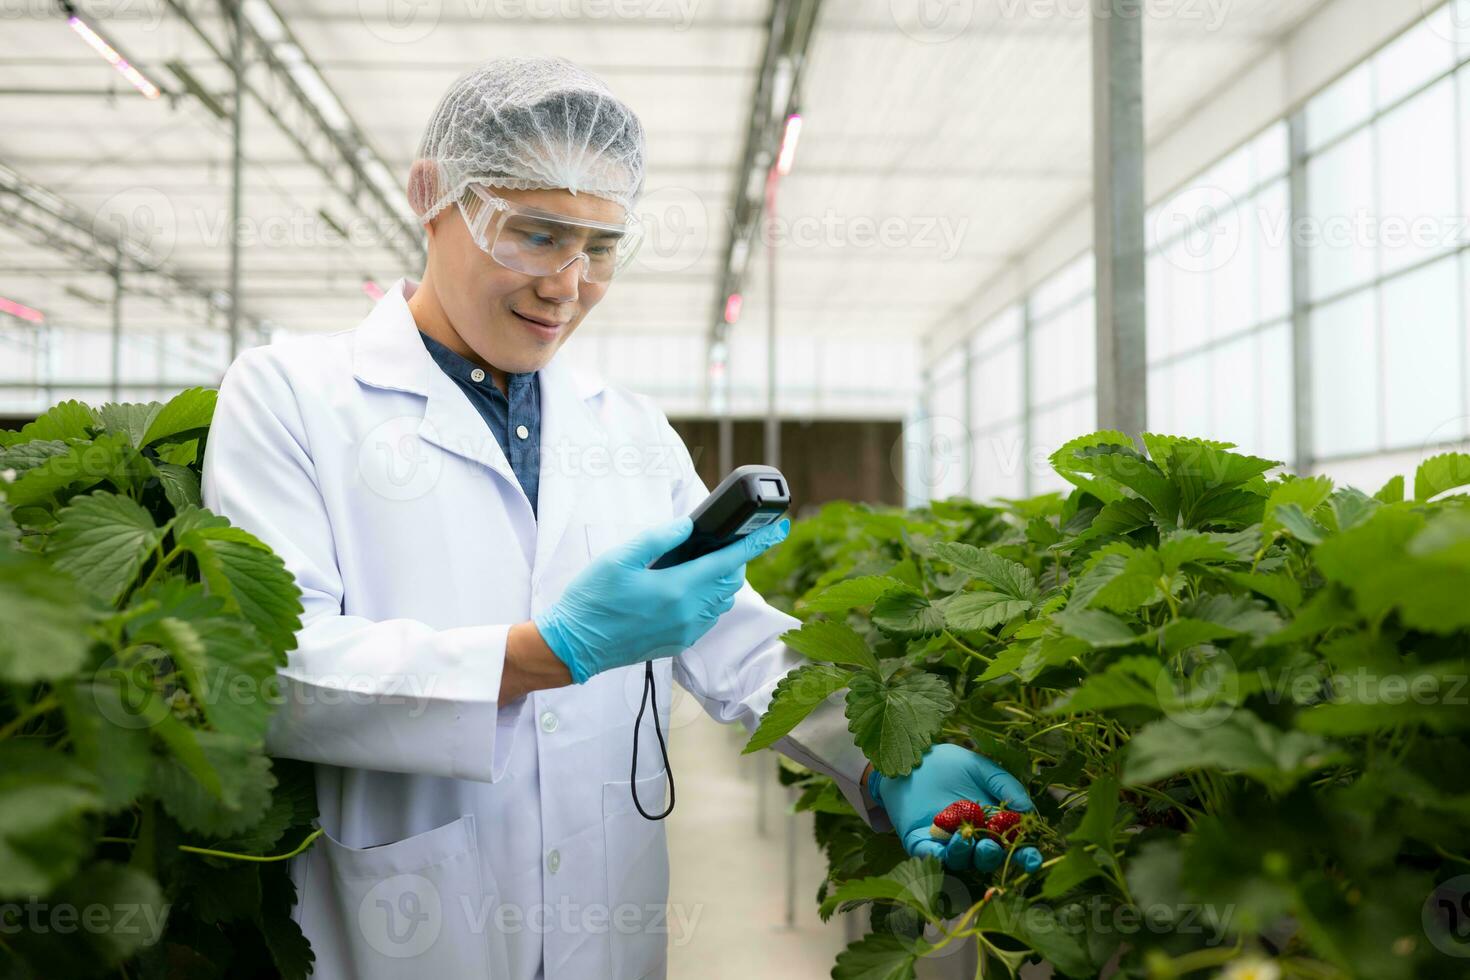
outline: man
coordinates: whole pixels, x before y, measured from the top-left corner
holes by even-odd
[[[655,733],[643,726],[635,786],[628,776],[645,661],[654,661],[663,720],[675,679],[717,720],[755,726],[780,678],[800,661],[777,637],[795,623],[744,584],[744,564],[787,534],[786,521],[686,565],[653,571],[646,565],[689,535],[688,514],[706,494],[683,445],[655,403],[575,372],[555,356],[627,265],[639,230],[631,212],[643,183],[644,143],[639,120],[596,79],[559,59],[499,59],[455,82],[431,120],[408,180],[409,199],[426,226],[429,259],[421,283],[398,282],[357,328],[246,351],[223,380],[205,464],[205,503],[270,543],[298,579],[305,610],[268,745],[274,754],[314,762],[323,839],[293,862],[300,920],[324,977],[644,978],[664,975],[667,862],[663,826],[639,815],[630,788],[650,813],[661,811],[666,781]],[[954,746],[937,747],[908,778],[872,777],[834,697],[777,746],[789,757],[835,778],[848,800],[877,828],[897,827],[912,853],[936,853],[953,867],[994,867],[1000,849],[933,841],[926,832],[935,812],[959,796],[1031,806],[1020,784],[986,759]]]

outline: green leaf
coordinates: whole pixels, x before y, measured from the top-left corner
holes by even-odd
[[[15,479],[55,457],[66,455],[70,450],[68,444],[59,440],[35,440],[14,445],[0,450],[0,471],[9,470],[14,471]],[[1,434],[7,430],[0,430]]]
[[[889,932],[871,934],[851,944],[839,954],[831,974],[832,980],[912,980],[915,976],[915,962],[930,945],[921,939],[910,939]]]
[[[872,575],[846,579],[824,589],[818,593],[797,602],[800,608],[815,612],[846,612],[856,608],[873,605],[882,594],[903,585],[898,579],[887,576]]]
[[[1329,515],[1337,531],[1346,530],[1360,524],[1381,506],[1380,502],[1351,487],[1346,487],[1335,492],[1330,499]]]
[[[799,629],[786,632],[781,638],[785,644],[810,659],[877,670],[878,660],[862,637],[845,624],[831,621],[813,621],[805,624]]]
[[[93,409],[81,402],[68,399],[53,406],[40,416],[17,431],[0,431],[0,446],[8,446],[37,441],[60,441],[90,438],[98,419]]]
[[[1466,678],[1470,673],[1470,664],[1465,661],[1440,662],[1420,669],[1404,669],[1392,672],[1365,670],[1347,672],[1333,687],[1333,701],[1304,710],[1295,720],[1296,727],[1304,731],[1331,736],[1355,736],[1388,731],[1401,726],[1450,733],[1470,729],[1470,712],[1465,708]]]
[[[51,502],[54,496],[66,492],[83,492],[105,481],[118,489],[137,486],[155,474],[153,466],[130,445],[126,434],[112,433],[102,435],[92,442],[76,442],[69,446],[66,453],[52,456],[23,474],[6,489],[6,499],[17,508]]]
[[[158,473],[158,477],[168,500],[176,512],[191,507],[202,507],[202,500],[199,475],[189,467],[167,462],[155,463]]]
[[[1186,616],[1222,627],[1234,635],[1249,635],[1257,639],[1262,639],[1280,630],[1284,624],[1281,618],[1258,601],[1242,596],[1216,594],[1203,594],[1199,599],[1184,604],[1181,611]]]
[[[1452,510],[1439,512],[1428,522],[1423,515],[1398,506],[1384,505],[1366,521],[1325,541],[1314,551],[1318,567],[1328,579],[1348,586],[1361,613],[1373,622],[1396,610],[1407,625],[1431,632],[1447,634],[1470,625],[1470,554],[1470,515]]]
[[[1303,597],[1301,587],[1289,574],[1283,573],[1268,574],[1257,572],[1247,572],[1223,570],[1217,573],[1224,579],[1244,588],[1271,599],[1288,610],[1293,612],[1300,607]]]
[[[1060,861],[1048,870],[1042,892],[1042,897],[1050,899],[1058,898],[1085,881],[1102,874],[1102,869],[1093,858],[1090,853],[1081,847],[1073,846],[1066,853]]]
[[[831,694],[847,686],[857,673],[827,664],[808,664],[797,668],[786,675],[774,689],[772,699],[756,730],[743,750],[744,755],[770,746],[789,733]]]
[[[1088,477],[1076,458],[1077,452],[1097,446],[1126,446],[1133,442],[1127,434],[1113,430],[1105,430],[1076,438],[1065,443],[1051,455],[1050,462],[1059,476],[1105,503],[1125,499],[1122,493],[1109,483]]]
[[[1470,453],[1448,453],[1425,460],[1417,469],[1415,479],[1415,501],[1425,502],[1447,491],[1470,485]]]
[[[134,582],[143,563],[161,540],[164,532],[156,526],[149,512],[129,498],[116,494],[99,491],[92,494],[73,498],[71,504],[59,512],[57,526],[52,534],[49,552],[57,569],[68,573],[106,604],[113,605]]]
[[[866,756],[884,776],[905,776],[917,765],[942,725],[944,718],[956,707],[952,692],[944,679],[932,674],[919,672],[885,679],[869,674],[857,674],[851,678],[846,699],[846,712],[850,730]]]
[[[201,785],[175,756],[156,762],[150,777],[150,788],[170,815],[185,829],[214,837],[220,837],[247,829],[261,819],[269,806],[275,781],[270,771],[270,762],[260,749],[240,739],[210,731],[196,731],[195,737],[209,765],[220,777],[221,789],[218,797]]]
[[[933,547],[934,555],[988,584],[995,590],[1013,598],[1033,602],[1039,599],[1039,593],[1034,576],[1026,566],[999,556],[990,551],[981,549],[967,544],[952,542],[940,542]]]
[[[1073,844],[1093,844],[1103,855],[1113,855],[1119,803],[1119,783],[1112,775],[1104,775],[1093,781],[1088,789],[1087,806],[1082,820],[1067,838]]]
[[[1402,475],[1392,477],[1374,494],[1374,498],[1384,503],[1402,503],[1405,498],[1405,481]]]
[[[1130,785],[1145,785],[1185,772],[1213,769],[1239,773],[1259,782],[1274,792],[1284,793],[1306,776],[1341,759],[1341,754],[1319,736],[1299,731],[1283,732],[1246,710],[1237,710],[1220,724],[1202,729],[1188,727],[1168,718],[1150,723],[1134,735],[1125,751],[1124,780]]]
[[[75,582],[43,561],[27,554],[0,547],[0,679],[19,684],[56,680],[73,674],[82,667],[91,641],[86,629],[96,616],[78,600]]]
[[[98,408],[97,413],[101,429],[106,432],[125,436],[130,446],[141,448],[144,444],[144,437],[154,419],[163,408],[162,404],[157,402],[147,403],[107,403]]]
[[[1088,605],[1122,613],[1135,611],[1142,607],[1156,604],[1164,599],[1161,583],[1165,580],[1165,571],[1160,554],[1152,549],[1132,549],[1125,546],[1109,546],[1124,549],[1113,553],[1125,558],[1120,565],[1095,592]],[[1174,581],[1179,577],[1173,576],[1171,588],[1177,591],[1182,582]]]
[[[1135,497],[1106,503],[1100,510],[1088,528],[1078,538],[1079,542],[1101,537],[1118,537],[1152,525],[1152,513],[1147,503]]]
[[[1066,634],[1085,641],[1095,648],[1124,646],[1138,642],[1142,639],[1127,623],[1112,614],[1098,610],[1068,608],[1053,615],[1052,619]]]
[[[1146,501],[1161,518],[1172,523],[1176,518],[1179,507],[1179,491],[1158,466],[1131,447],[1131,443],[1087,447],[1073,452],[1073,467],[1097,476]]]
[[[178,441],[182,438],[195,438],[211,423],[217,400],[217,390],[196,387],[180,392],[157,412],[140,441],[140,445],[151,445],[162,440]]]
[[[930,635],[941,632],[945,626],[943,612],[922,595],[908,588],[900,588],[888,591],[878,598],[873,607],[871,617],[873,623],[888,633],[902,635]]]
[[[911,908],[926,919],[938,917],[937,904],[944,878],[944,871],[938,860],[931,857],[921,858],[916,857],[901,863],[886,874],[847,881],[831,891],[821,904],[820,913],[824,921],[840,908],[849,908],[866,901],[885,901]]]
[[[293,649],[303,607],[295,580],[280,558],[258,539],[244,530],[229,526],[225,519],[199,510],[182,512],[176,520],[174,529],[176,544],[193,554],[198,564],[201,576],[211,591],[224,597],[229,611],[238,611],[279,654]]]
[[[1327,530],[1311,518],[1297,504],[1283,504],[1276,508],[1273,515],[1274,522],[1298,540],[1306,544],[1313,545],[1321,544],[1327,537]]]
[[[794,812],[815,812],[854,817],[859,815],[843,796],[833,781],[829,779],[822,779],[806,789],[793,806]]]
[[[1333,490],[1333,482],[1325,476],[1308,478],[1288,478],[1272,489],[1265,505],[1263,528],[1264,534],[1271,534],[1282,525],[1275,514],[1279,507],[1292,505],[1303,515],[1309,514],[1325,501]]]
[[[1068,693],[1046,708],[1047,714],[1068,714],[1111,710],[1115,708],[1141,706],[1157,709],[1159,705],[1159,679],[1164,667],[1156,658],[1142,656],[1133,656],[1120,659],[1101,672],[1092,674],[1085,679],[1080,687]]]
[[[111,811],[128,806],[142,793],[153,761],[152,740],[146,728],[126,723],[135,716],[133,708],[125,702],[122,689],[118,683],[105,677],[61,686],[57,692],[62,701],[70,737],[77,759],[95,775],[99,783],[100,808]]]
[[[942,611],[947,628],[961,630],[987,630],[1005,623],[1032,608],[1032,603],[1027,600],[1014,598],[998,592],[961,592],[940,601],[936,604]]]
[[[999,654],[995,658],[981,675],[977,678],[977,682],[984,682],[996,679],[1017,671],[1030,652],[1031,644],[1018,643],[1009,646]]]
[[[94,777],[59,751],[22,740],[10,739],[0,742],[0,899],[18,899],[47,894],[72,874],[91,848],[91,833],[85,817],[102,806]]]
[[[1237,556],[1233,553],[1223,535],[1212,534],[1195,531],[1183,531],[1168,536],[1161,541],[1158,552],[1165,574],[1172,576],[1186,564],[1195,563],[1201,564],[1238,561]]]

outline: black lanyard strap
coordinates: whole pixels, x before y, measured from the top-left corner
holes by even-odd
[[[630,789],[634,804],[641,816],[648,820],[655,821],[664,819],[672,812],[675,802],[675,786],[664,737],[661,729],[656,702],[656,687],[652,661],[645,661],[645,675],[643,693],[635,723],[630,782]],[[653,703],[653,722],[667,776],[668,792],[668,806],[663,812],[655,815],[645,810],[638,797],[636,783],[638,770],[639,732],[644,714],[650,703]]]

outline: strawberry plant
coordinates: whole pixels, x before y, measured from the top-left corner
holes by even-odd
[[[1050,460],[1072,491],[988,505],[957,499],[906,512],[835,503],[794,527],[787,543],[751,565],[749,579],[770,601],[804,620],[785,640],[809,659],[783,681],[748,747],[770,746],[827,696],[844,690],[851,732],[881,774],[906,774],[933,742],[959,743],[994,759],[1023,781],[1038,808],[1018,829],[1048,860],[1032,875],[1007,864],[993,875],[946,872],[936,860],[908,858],[893,834],[873,834],[823,776],[788,769],[829,863],[821,914],[870,906],[870,933],[839,955],[832,977],[901,980],[960,941],[977,945],[981,976],[1017,975],[1025,963],[1046,962],[1056,976],[1154,978],[1221,975],[1389,980],[1466,976],[1470,939],[1470,497],[1470,455],[1448,454],[1424,462],[1409,489],[1401,477],[1371,495],[1323,479],[1273,475],[1280,465],[1201,440],[1144,435],[1142,452],[1122,433],[1102,432],[1067,443]]]
[[[200,507],[200,465],[216,393],[194,388],[163,404],[59,404],[19,432],[0,432],[0,973],[7,977],[165,977],[306,976],[312,952],[289,916],[295,894],[282,859],[314,838],[315,793],[304,769],[268,759],[263,750],[267,721],[279,697],[275,676],[299,626],[300,594],[282,562],[259,540]]]

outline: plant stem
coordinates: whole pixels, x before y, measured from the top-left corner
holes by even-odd
[[[293,850],[284,854],[265,856],[249,855],[232,852],[196,847],[188,845],[179,845],[179,850],[191,853],[225,859],[262,863],[276,862],[289,859],[303,852],[319,837],[324,833],[323,828],[318,828],[310,834]]]
[[[52,693],[34,703],[0,729],[0,739],[5,739],[15,734],[27,723],[35,718],[59,707],[61,701]]]

